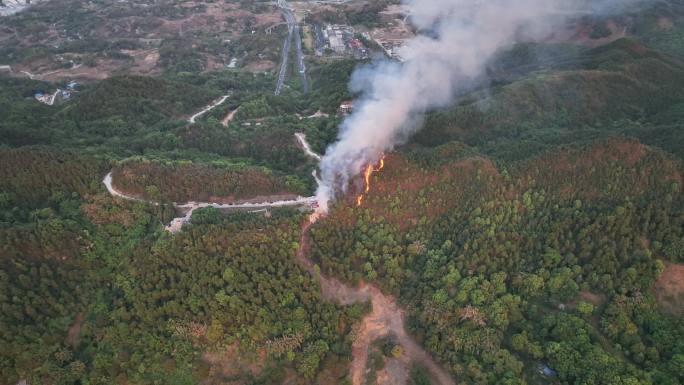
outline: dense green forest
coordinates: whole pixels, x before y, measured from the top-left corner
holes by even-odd
[[[353,189],[309,230],[308,244],[300,244],[307,214],[294,209],[226,213],[209,207],[194,211],[190,224],[174,235],[163,229],[178,213],[168,202],[241,200],[267,195],[312,194],[316,164],[302,152],[293,134],[302,132],[320,154],[337,136],[339,102],[352,99],[347,83],[358,61],[308,62],[312,91],[302,96],[292,78],[281,96],[273,96],[275,74],[226,69],[205,72],[206,56],[224,51],[252,58],[261,46],[264,60],[276,60],[283,28],[269,38],[248,31],[229,48],[219,38],[193,33],[164,40],[159,49],[163,71],[150,77],[123,73],[81,85],[71,99],[48,107],[32,97],[66,85],[0,74],[0,383],[5,384],[128,384],[350,384],[349,369],[360,320],[372,310],[369,303],[340,306],[323,298],[318,273],[355,285],[364,282],[378,286],[405,310],[407,330],[459,384],[675,385],[684,383],[684,174],[684,44],[684,5],[674,0],[620,16],[628,36],[599,46],[548,43],[516,45],[488,65],[488,81],[460,96],[453,105],[427,114],[423,129],[405,145],[387,154],[383,170],[372,175],[371,190],[357,208]],[[130,30],[145,33],[159,17],[179,21],[193,11],[166,1],[132,11],[121,5],[95,1],[106,13],[60,7],[66,0],[47,5],[54,20],[32,10],[12,19],[6,28],[44,33],[43,22],[69,26],[69,34],[96,28],[102,17],[140,17]],[[122,49],[142,49],[126,39],[103,40],[94,35],[59,47],[4,44],[0,51],[12,64],[28,58],[76,51],[95,61],[114,57]],[[403,354],[391,335],[372,344],[367,384],[392,360]],[[374,5],[346,15],[328,14],[326,18],[373,26],[379,23]],[[112,170],[115,187],[159,204],[111,198],[101,181]],[[428,385],[432,380],[425,368],[415,364],[407,374],[409,385]],[[226,102],[189,124],[188,118],[225,94]],[[596,37],[605,36],[607,20],[586,20]],[[315,263],[313,275],[297,262],[300,249]]]
[[[211,208],[195,213],[192,230],[175,237],[160,234],[161,221],[169,221],[166,208],[114,199],[102,191],[97,162],[51,151],[9,150],[2,165],[3,175],[14,172],[11,184],[3,185],[3,219],[0,226],[2,269],[2,344],[0,372],[3,382],[14,383],[25,377],[32,383],[77,383],[108,384],[115,382],[166,383],[167,379],[189,384],[212,373],[211,359],[201,360],[200,351],[217,352],[230,347],[244,355],[255,354],[271,362],[254,374],[247,365],[235,367],[232,377],[252,381],[281,377],[288,366],[301,378],[315,378],[324,359],[328,366],[344,365],[349,349],[348,334],[354,322],[365,310],[359,306],[341,308],[322,301],[317,283],[294,262],[302,215],[292,211],[275,212],[268,217],[247,214],[223,215]],[[15,196],[29,196],[37,181],[47,181],[40,189],[39,204],[12,200]],[[78,172],[87,179],[90,171],[91,184],[68,178]],[[32,164],[28,169],[17,164]],[[92,170],[83,167],[92,164]]]
[[[633,141],[614,139],[587,147],[558,150],[507,169],[497,169],[492,162],[459,145],[446,145],[428,156],[424,153],[390,157],[361,209],[343,203],[312,232],[313,253],[323,272],[352,281],[372,281],[399,297],[411,311],[411,330],[461,379],[469,383],[521,383],[524,373],[534,378],[534,362],[547,362],[565,383],[630,384],[678,384],[683,350],[681,318],[660,313],[649,290],[664,268],[664,261],[684,261],[684,201],[681,194],[682,178],[680,163],[666,154]]]

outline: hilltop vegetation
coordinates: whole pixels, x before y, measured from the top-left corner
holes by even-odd
[[[256,168],[236,167],[216,167],[200,164],[174,164],[168,165],[157,162],[144,162],[128,161],[112,169],[116,188],[131,195],[143,197],[154,201],[175,202],[186,202],[190,201],[205,202],[209,201],[224,202],[238,201],[260,196],[298,194],[304,195],[307,191],[306,186],[302,184],[295,178],[288,178],[271,174],[268,170]]]
[[[636,137],[645,142],[660,145],[667,150],[682,156],[683,144],[677,128],[684,78],[684,64],[679,59],[652,50],[633,40],[622,39],[610,44],[587,50],[571,60],[558,60],[559,65],[555,68],[531,72],[523,77],[483,93],[477,92],[462,99],[457,106],[430,115],[426,123],[426,128],[417,135],[416,141],[426,144],[440,144],[444,138],[462,141],[481,148],[489,154],[510,160],[525,157],[528,152],[534,154],[556,145],[618,134]]]
[[[96,182],[106,165],[98,159],[73,153],[67,153],[44,147],[22,147],[15,149],[0,149],[0,161],[3,165],[0,169],[0,188],[2,192],[4,208],[8,209],[15,205],[22,207],[39,207],[55,194],[76,193],[81,196],[92,193],[98,190]]]
[[[136,124],[144,126],[153,124],[164,118],[174,117],[179,118],[189,114],[210,101],[217,98],[220,94],[212,89],[212,92],[182,83],[140,76],[124,76],[112,78],[98,84],[93,88],[86,91],[73,107],[68,108],[64,113],[76,121],[77,126],[87,122],[103,125],[110,129],[101,131],[101,135],[113,135],[127,133],[117,131],[115,126],[108,125],[102,120],[107,119],[118,121],[123,125],[128,126]]]
[[[612,140],[587,147],[562,150],[524,162],[509,170],[498,170],[487,159],[444,148],[432,155],[440,163],[419,167],[398,154],[386,160],[386,171],[379,174],[361,209],[342,202],[312,232],[312,253],[324,273],[356,281],[376,282],[389,292],[399,296],[410,310],[410,329],[462,381],[467,383],[538,382],[542,378],[535,373],[538,362],[548,362],[564,383],[613,383],[617,377],[626,383],[645,384],[677,383],[681,379],[679,369],[684,346],[679,342],[683,331],[681,319],[659,313],[650,289],[664,268],[663,260],[683,262],[684,200],[682,196],[682,171],[676,160],[634,141]],[[608,297],[608,304],[586,302],[597,292]]]

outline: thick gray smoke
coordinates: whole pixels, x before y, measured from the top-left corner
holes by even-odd
[[[400,52],[403,63],[385,61],[357,70],[352,78],[351,89],[362,94],[354,105],[354,111],[341,125],[338,141],[328,148],[321,162],[321,183],[317,192],[319,211],[326,212],[330,200],[347,188],[350,179],[359,173],[367,164],[376,162],[382,153],[405,141],[419,128],[423,114],[430,109],[449,104],[456,93],[470,87],[482,77],[487,64],[497,52],[521,41],[533,41],[547,37],[556,28],[560,28],[569,18],[592,13],[606,6],[609,2],[561,0],[403,0],[411,9],[411,21],[418,29],[429,33],[421,34],[407,42]]]

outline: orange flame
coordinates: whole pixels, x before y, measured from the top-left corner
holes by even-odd
[[[367,165],[364,171],[364,180],[365,184],[364,193],[360,194],[357,198],[356,203],[358,207],[363,203],[364,195],[368,193],[371,187],[371,183],[370,179],[373,173],[381,171],[384,167],[384,160],[385,156],[383,155],[379,162],[378,168],[374,168],[372,164]]]
[[[384,154],[380,160],[379,167],[375,170],[374,171],[378,172],[382,170],[384,167],[384,161],[385,157]]]
[[[368,193],[370,189],[370,178],[374,170],[372,166],[372,165],[369,164],[366,168],[364,175],[365,185],[365,189],[364,193]]]

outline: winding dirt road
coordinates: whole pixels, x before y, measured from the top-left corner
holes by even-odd
[[[321,156],[313,151],[310,146],[308,142],[306,140],[306,135],[302,133],[295,133],[295,136],[300,146],[307,156],[318,161],[322,160],[321,159]]]
[[[190,221],[194,210],[201,208],[210,207],[218,209],[251,209],[258,210],[268,208],[295,206],[312,206],[316,200],[315,197],[300,197],[290,200],[283,200],[243,203],[223,204],[208,202],[195,202],[179,203],[173,202],[172,204],[175,208],[183,210],[185,213],[183,216],[174,218],[165,228],[165,230],[174,233],[180,231],[184,225]],[[113,196],[128,200],[143,202],[154,205],[158,205],[158,202],[151,201],[129,195],[115,189],[112,185],[112,172],[110,172],[104,177],[103,181],[109,193]]]
[[[222,104],[228,99],[230,95],[225,95],[213,102],[197,113],[191,116],[188,120],[189,123],[195,123],[197,118],[198,118],[210,111],[218,106]]]
[[[447,372],[439,366],[425,350],[406,332],[404,327],[405,313],[398,305],[394,297],[384,294],[376,287],[363,282],[356,288],[349,286],[334,278],[330,278],[318,273],[313,262],[306,257],[309,243],[308,230],[318,217],[312,214],[312,219],[303,226],[299,249],[296,256],[298,263],[319,280],[323,298],[341,305],[347,305],[371,301],[372,311],[362,319],[361,323],[352,346],[352,362],[350,368],[350,375],[353,385],[362,385],[366,376],[368,356],[371,344],[377,339],[391,335],[404,350],[404,354],[409,362],[418,363],[425,367],[436,382],[441,385],[455,385],[455,382]]]
[[[363,282],[357,287],[350,286],[334,278],[320,274],[314,263],[306,256],[310,244],[309,229],[321,216],[315,211],[303,225],[299,248],[296,254],[296,261],[320,283],[323,299],[343,305],[370,302],[373,310],[362,319],[352,346],[352,362],[350,368],[350,375],[353,385],[362,385],[367,372],[367,363],[370,346],[376,339],[391,335],[404,350],[404,356],[402,361],[418,363],[424,366],[439,385],[455,385],[455,382],[446,371],[437,364],[432,358],[404,329],[405,313],[398,305],[395,298],[381,292],[377,287]],[[173,203],[174,207],[189,210],[183,217],[175,218],[166,229],[173,232],[180,230],[190,219],[194,210],[201,207],[230,208],[249,208],[260,209],[272,207],[304,205],[312,206],[316,201],[315,197],[300,197],[296,200],[256,203],[234,204],[220,204],[204,202]],[[145,202],[158,205],[158,203],[131,196],[115,189],[112,184],[112,172],[104,177],[103,182],[111,195],[130,200]],[[320,161],[321,156],[312,151],[304,134],[297,133],[296,138],[306,155]],[[395,385],[404,385],[400,381]]]
[[[269,208],[295,206],[305,206],[312,207],[316,201],[316,197],[305,197],[299,196],[294,199],[286,200],[269,200],[267,196],[264,201],[258,202],[234,203],[222,204],[210,202],[195,202],[193,201],[184,203],[172,202],[172,206],[184,212],[183,216],[174,218],[165,228],[165,230],[174,233],[180,231],[185,224],[190,222],[194,210],[206,207],[212,207],[218,209],[246,209],[256,211]],[[103,178],[102,182],[112,197],[113,196],[128,200],[148,203],[149,204],[158,205],[160,203],[129,195],[117,189],[113,186],[112,173],[111,171]]]

